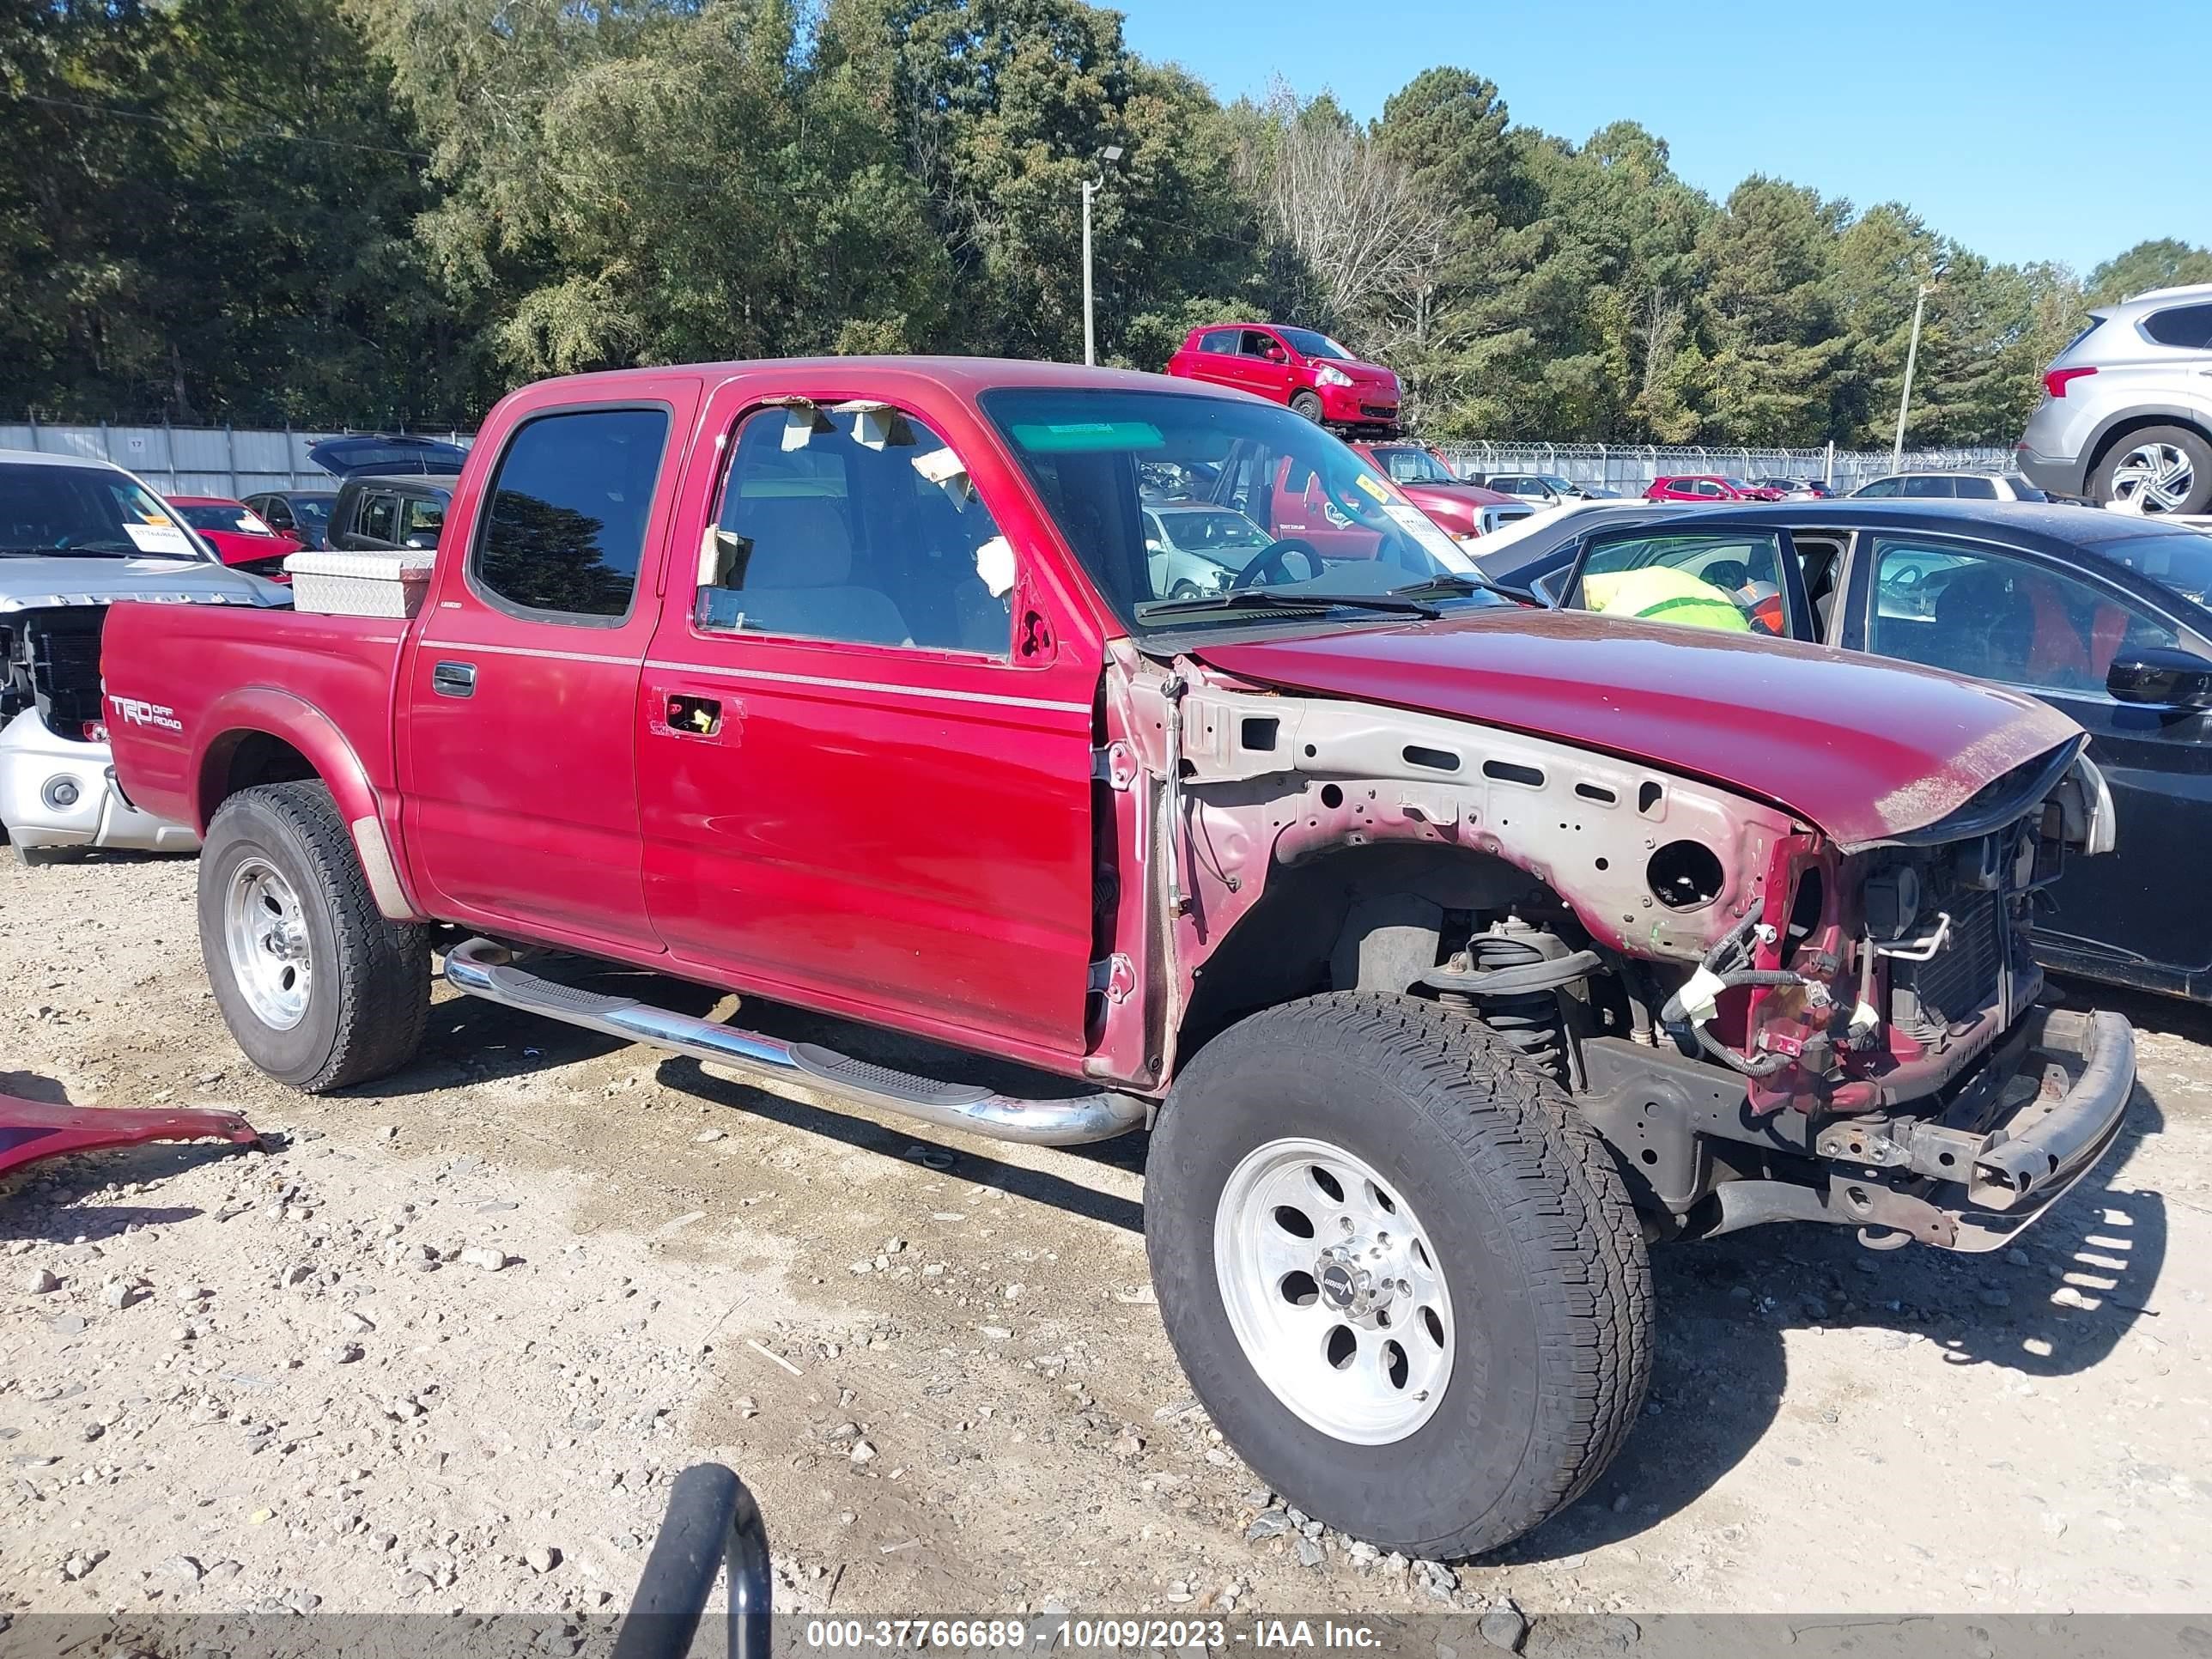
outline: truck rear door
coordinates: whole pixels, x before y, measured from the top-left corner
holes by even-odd
[[[672,956],[707,977],[957,1041],[978,1039],[1036,1062],[1080,1054],[1093,929],[1091,724],[1103,654],[1094,628],[1030,556],[1038,538],[1002,473],[963,471],[988,447],[966,406],[935,388],[918,387],[905,404],[857,404],[884,380],[778,368],[729,383],[712,394],[677,532],[663,623],[643,678],[639,742],[647,909]]]
[[[619,401],[524,407],[485,433],[501,449],[490,468],[463,481],[441,550],[437,587],[418,625],[404,679],[406,713],[400,751],[410,866],[443,915],[554,943],[655,945],[643,897],[635,777],[635,701],[642,660],[657,621],[658,581],[686,440],[697,410],[699,382],[674,377],[623,383]]]

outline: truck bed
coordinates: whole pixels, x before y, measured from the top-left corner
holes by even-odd
[[[118,782],[132,801],[145,810],[205,831],[204,802],[220,797],[206,787],[236,765],[258,763],[238,732],[300,734],[301,722],[349,751],[386,812],[397,807],[393,720],[395,684],[408,624],[398,619],[311,615],[280,609],[123,604],[111,609],[101,651],[106,716]],[[234,734],[219,745],[210,746],[213,733]]]

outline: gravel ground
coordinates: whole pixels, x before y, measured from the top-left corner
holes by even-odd
[[[626,1601],[675,1470],[701,1457],[732,1463],[756,1486],[775,1539],[782,1607],[844,1612],[1407,1612],[1447,1601],[1545,1612],[2190,1610],[2203,1607],[2211,1524],[2212,1018],[2177,1004],[2117,999],[2142,1030],[2142,1084],[2124,1147],[2015,1251],[1980,1259],[1864,1252],[1841,1231],[1769,1229],[1660,1254],[1661,1348],[1648,1415],[1620,1462],[1577,1508],[1500,1559],[1446,1567],[1404,1563],[1286,1515],[1226,1448],[1187,1393],[1145,1285],[1139,1138],[1083,1153],[1004,1147],[767,1096],[677,1060],[480,1004],[441,998],[419,1061],[375,1087],[319,1100],[288,1094],[243,1064],[215,1013],[194,940],[191,861],[106,859],[0,874],[0,1090],[88,1105],[198,1103],[241,1109],[270,1138],[269,1152],[152,1146],[34,1166],[0,1194],[0,1611],[590,1611]],[[843,1031],[868,1057],[930,1064],[916,1046]],[[696,988],[658,984],[646,993],[698,1012],[730,1006]],[[787,1034],[817,1029],[805,1016],[753,1004],[746,1020]]]

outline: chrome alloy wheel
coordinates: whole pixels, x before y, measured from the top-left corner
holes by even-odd
[[[2140,497],[2145,513],[2162,513],[2179,510],[2188,499],[2195,482],[2192,464],[2186,453],[2172,444],[2152,442],[2137,445],[2124,454],[2112,473],[2112,488],[2116,500],[2132,501]]]
[[[291,1030],[304,1018],[308,1004],[313,972],[307,927],[300,898],[289,882],[266,860],[249,856],[233,872],[224,902],[225,948],[237,987],[258,1020],[274,1030]]]
[[[1266,1142],[1248,1154],[1231,1173],[1218,1205],[1214,1231],[1215,1267],[1224,1310],[1249,1362],[1284,1406],[1312,1427],[1346,1443],[1382,1446],[1417,1431],[1438,1408],[1451,1372],[1455,1333],[1450,1300],[1428,1237],[1408,1206],[1363,1158],[1310,1137]]]

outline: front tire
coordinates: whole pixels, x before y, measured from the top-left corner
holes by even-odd
[[[1305,419],[1317,424],[1323,421],[1324,408],[1321,397],[1310,391],[1300,391],[1291,398],[1290,406],[1292,410]]]
[[[390,921],[377,910],[346,828],[327,788],[319,782],[296,781],[255,787],[226,799],[210,825],[198,869],[198,924],[206,970],[226,1024],[246,1056],[263,1073],[307,1092],[321,1092],[374,1079],[408,1062],[420,1044],[429,1004],[428,939],[422,926]]]
[[[1650,1365],[1651,1288],[1642,1234],[1609,1153],[1559,1089],[1479,1022],[1414,998],[1342,992],[1255,1014],[1215,1039],[1179,1078],[1161,1115],[1146,1162],[1147,1250],[1164,1323],[1193,1388],[1232,1445],[1286,1500],[1354,1537],[1421,1558],[1462,1558],[1502,1547],[1573,1502],[1611,1462],[1639,1410]]]
[[[2142,496],[2145,514],[2200,514],[2212,508],[2212,443],[2189,428],[2161,425],[2137,429],[2117,440],[2099,460],[2090,480],[2091,496],[2100,507]]]

